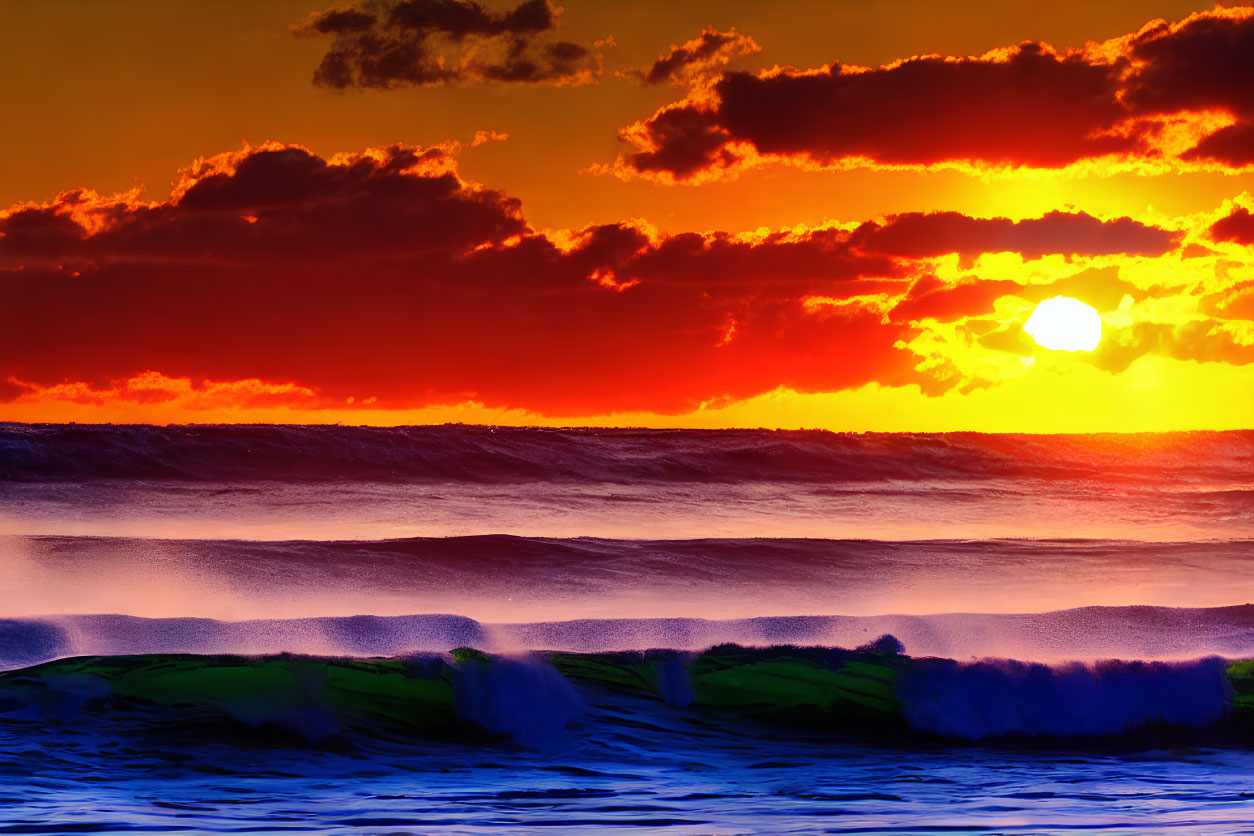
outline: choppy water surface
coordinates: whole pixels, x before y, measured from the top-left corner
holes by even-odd
[[[586,715],[564,742],[540,749],[383,741],[313,752],[242,737],[207,743],[201,733],[159,734],[146,729],[143,713],[50,726],[0,720],[0,774],[4,789],[0,833],[35,833],[132,831],[390,833],[600,832],[612,827],[683,833],[1053,833],[1057,832],[1223,834],[1249,833],[1254,815],[1254,753],[1239,750],[1063,751],[931,746],[882,748],[838,737],[719,721],[660,705],[645,717],[615,694],[583,689]]]

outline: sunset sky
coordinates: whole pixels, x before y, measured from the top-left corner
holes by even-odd
[[[0,114],[0,420],[111,422],[487,423],[1071,432],[1254,427],[1254,9],[1151,0],[1100,3],[879,0],[836,2],[489,2],[404,0],[79,3],[0,4]],[[1022,330],[1036,303],[1057,296],[1079,299],[1101,314],[1102,339],[1095,351],[1050,351]]]

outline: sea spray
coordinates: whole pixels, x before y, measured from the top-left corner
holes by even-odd
[[[782,645],[859,647],[872,637],[891,632],[914,657],[972,658],[997,657],[1044,662],[1114,658],[1151,660],[1186,659],[1217,655],[1232,659],[1254,658],[1254,604],[1219,608],[1093,607],[1034,614],[958,614],[915,616],[829,616],[716,620],[685,618],[600,619],[488,625],[463,616],[429,615],[271,619],[232,621],[198,618],[147,618],[117,615],[68,615],[0,620],[0,671],[67,656],[166,653],[265,655],[279,653],[356,657],[443,653],[466,646],[497,653],[540,651],[596,653],[658,649],[697,652],[725,643],[758,648]]]
[[[0,669],[21,667],[65,656],[72,652],[70,638],[64,628],[47,620],[39,619],[0,619]]]

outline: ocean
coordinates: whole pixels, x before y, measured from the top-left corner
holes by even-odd
[[[1254,833],[1254,648],[1254,432],[1071,436],[430,427],[0,425],[0,833],[180,832],[470,833],[646,831],[686,833]]]

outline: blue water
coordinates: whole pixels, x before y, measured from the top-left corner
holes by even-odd
[[[1254,824],[1254,752],[1239,750],[1113,751],[1074,749],[871,745],[854,739],[754,724],[657,704],[642,716],[638,702],[594,687],[581,687],[585,715],[560,741],[534,750],[515,746],[372,740],[315,750],[238,733],[215,741],[201,730],[149,729],[145,712],[81,719],[61,725],[0,720],[0,833],[122,832],[383,833],[599,832],[612,827],[681,833],[1053,833],[1057,832],[1223,834],[1250,833]]]

